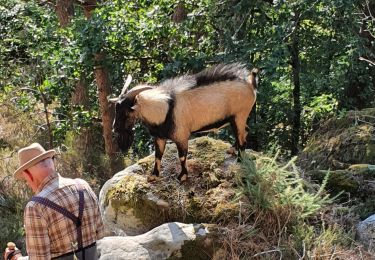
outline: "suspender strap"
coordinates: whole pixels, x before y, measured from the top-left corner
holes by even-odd
[[[20,250],[16,249],[18,250],[13,251],[10,253],[8,255],[6,259],[9,260],[11,260],[13,256],[18,255],[16,254],[21,254],[22,255]]]
[[[84,207],[84,194],[82,186],[77,182],[79,198],[79,212],[78,217],[66,209],[59,205],[46,198],[35,196],[32,197],[31,200],[32,201],[39,203],[56,211],[60,213],[64,216],[68,218],[73,221],[73,222],[76,226],[77,234],[78,246],[78,250],[79,250],[83,248],[82,235],[82,219]]]

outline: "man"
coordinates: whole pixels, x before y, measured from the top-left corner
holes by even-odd
[[[14,254],[11,259],[27,259],[31,260],[38,259],[80,259],[93,260],[97,259],[96,248],[96,241],[103,237],[103,224],[96,196],[86,181],[79,179],[75,179],[63,178],[56,172],[53,157],[56,154],[54,150],[46,151],[39,143],[34,143],[29,146],[19,150],[18,154],[20,167],[15,171],[14,176],[17,179],[24,180],[35,194],[27,204],[24,213],[24,223],[26,235],[26,249],[28,254],[28,258],[22,256],[16,248],[11,249],[7,248],[4,257],[6,260],[9,254]]]

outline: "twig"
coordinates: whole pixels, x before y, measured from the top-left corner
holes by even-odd
[[[280,259],[282,259],[282,253],[280,249],[273,249],[275,250],[271,250],[258,253],[250,257],[251,258],[252,258],[265,254],[276,252],[280,253]]]
[[[4,160],[7,159],[12,158],[14,153],[16,152],[14,151],[8,156],[0,158],[0,160]]]
[[[375,62],[374,62],[363,57],[359,57],[359,60],[365,61],[369,63],[371,67],[372,66],[375,66]]]
[[[303,243],[303,254],[301,258],[300,256],[300,260],[303,260],[305,256],[306,252],[306,246],[304,241]]]
[[[372,19],[375,19],[375,17],[372,15],[371,10],[369,5],[369,1],[366,1],[367,8],[370,16]]]

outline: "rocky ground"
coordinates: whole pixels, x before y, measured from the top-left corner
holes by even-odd
[[[172,142],[168,144],[163,158],[161,178],[157,182],[147,183],[147,177],[153,168],[154,156],[150,155],[118,173],[104,185],[100,193],[100,203],[105,221],[107,237],[99,242],[100,259],[222,259],[220,240],[225,232],[223,228],[228,223],[235,223],[244,216],[250,201],[238,192],[238,184],[241,177],[236,157],[226,152],[230,149],[230,144],[206,137],[201,137],[190,141],[188,159],[189,181],[181,185],[176,179],[180,169],[176,146]],[[329,175],[326,189],[334,195],[338,195],[336,201],[351,207],[345,207],[348,230],[357,225],[357,237],[370,252],[368,259],[371,259],[371,252],[375,239],[375,218],[370,216],[375,212],[374,200],[375,196],[375,108],[357,112],[350,112],[342,118],[331,119],[324,123],[313,136],[308,144],[297,160],[297,164],[306,180],[311,183],[322,182],[328,171]],[[256,159],[263,155],[247,151],[251,158]],[[343,209],[339,206],[333,212]],[[368,217],[364,222],[359,221]]]

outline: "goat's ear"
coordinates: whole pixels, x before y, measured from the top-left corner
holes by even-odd
[[[139,108],[138,100],[138,96],[139,95],[135,96],[133,103],[132,107],[131,105],[131,110],[133,111],[137,111]]]
[[[134,104],[131,108],[132,111],[137,111],[139,109],[139,105],[138,104]]]
[[[260,69],[258,68],[254,68],[250,73],[249,78],[248,76],[248,81],[252,84],[255,89],[258,87],[259,78],[258,75],[260,71]]]
[[[131,110],[134,111],[138,110],[139,109],[139,105],[137,101],[138,101],[138,97],[137,95],[134,99],[134,102],[132,106],[131,105]]]

